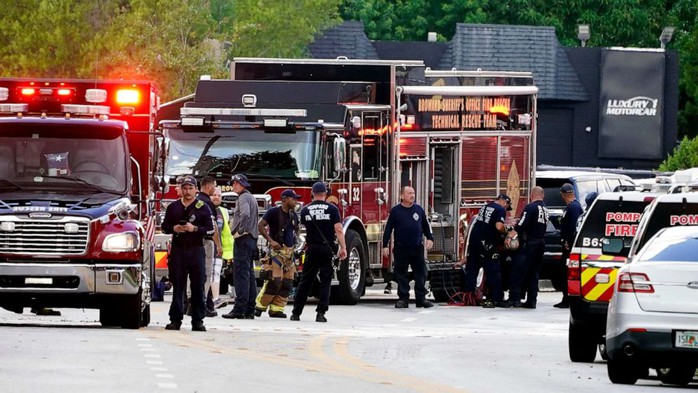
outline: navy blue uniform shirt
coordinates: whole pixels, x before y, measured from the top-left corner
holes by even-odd
[[[383,248],[388,247],[391,233],[394,231],[394,240],[395,246],[415,247],[422,244],[424,236],[433,241],[434,238],[426,218],[425,212],[422,207],[415,203],[410,207],[406,207],[400,203],[392,208],[390,212],[383,236]]]
[[[574,200],[566,208],[560,221],[561,223],[560,236],[561,234],[561,240],[571,245],[574,241],[576,230],[577,221],[582,214],[583,210],[580,203],[576,200]]]
[[[269,229],[269,236],[275,241],[285,246],[292,247],[295,245],[295,235],[298,225],[298,218],[295,212],[291,210],[286,214],[281,207],[277,206],[270,209],[265,212],[263,219],[268,225]],[[328,241],[332,238],[328,237]]]
[[[505,208],[495,202],[491,202],[481,208],[476,217],[470,235],[470,241],[484,241],[488,244],[493,244],[501,239],[501,233],[496,227],[496,223],[500,222],[504,224],[506,217],[506,212]]]
[[[301,223],[306,227],[306,240],[308,244],[315,245],[324,244],[323,238],[318,231],[318,229],[323,233],[328,242],[332,243],[335,238],[335,234],[334,225],[341,222],[339,211],[337,207],[324,201],[316,200],[305,206],[301,211]],[[312,223],[313,217],[317,225]],[[334,247],[331,243],[330,247]]]
[[[534,201],[525,206],[523,213],[521,218],[515,226],[516,232],[525,239],[536,239],[540,240],[544,238],[549,217],[548,209],[543,201]]]
[[[189,206],[185,207],[180,199],[171,203],[167,208],[163,222],[161,226],[162,231],[167,234],[172,234],[172,247],[179,247],[189,248],[197,246],[202,246],[204,237],[210,236],[214,233],[213,222],[211,211],[205,202],[195,199]],[[199,228],[194,232],[174,233],[174,225],[190,222]]]

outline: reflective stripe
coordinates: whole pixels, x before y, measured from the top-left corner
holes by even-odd
[[[168,253],[165,251],[156,251],[155,254],[155,268],[158,269],[168,269],[167,260]]]
[[[585,299],[592,301],[609,301],[612,295],[613,286],[615,282],[617,274],[617,269],[611,268],[583,268],[582,273],[582,294]],[[600,283],[596,282],[596,278],[597,274],[608,274],[609,278],[607,283]]]

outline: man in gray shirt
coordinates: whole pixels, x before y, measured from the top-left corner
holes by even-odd
[[[257,241],[259,234],[257,225],[259,217],[257,201],[249,191],[250,184],[245,174],[237,174],[232,177],[233,185],[233,191],[238,194],[238,198],[231,222],[231,229],[234,239],[233,261],[234,271],[234,278],[236,297],[235,304],[231,312],[223,315],[224,318],[235,319],[254,319],[254,312],[255,300],[257,295],[256,284],[253,267],[253,260],[257,254]]]

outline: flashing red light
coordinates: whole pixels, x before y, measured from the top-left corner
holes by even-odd
[[[122,89],[117,91],[116,96],[116,102],[119,104],[138,104],[140,101],[140,91],[133,89]]]
[[[32,88],[22,88],[21,90],[21,94],[26,96],[30,96],[35,94],[36,93],[36,89]]]
[[[69,89],[58,89],[57,92],[58,95],[61,96],[67,96],[71,95],[72,91]]]

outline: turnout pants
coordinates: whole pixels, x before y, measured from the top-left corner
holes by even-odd
[[[288,301],[289,294],[293,286],[296,270],[294,260],[294,255],[293,248],[287,247],[283,247],[281,250],[271,250],[267,263],[262,266],[262,271],[260,275],[264,274],[269,276],[265,281],[262,289],[256,299],[255,309],[265,311],[268,307],[271,312],[278,312],[282,313]]]

